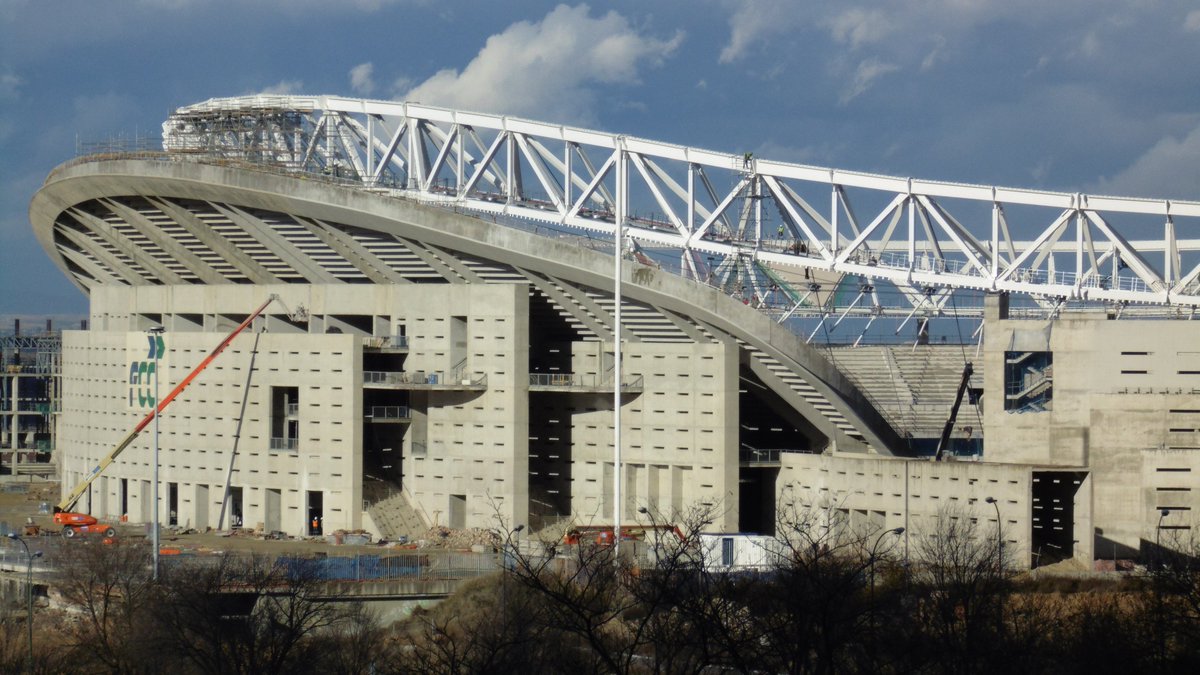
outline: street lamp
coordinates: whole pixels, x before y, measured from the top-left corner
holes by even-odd
[[[13,532],[8,535],[9,538],[20,543],[24,548],[27,558],[27,584],[28,616],[27,620],[28,630],[28,671],[31,675],[34,671],[33,632],[33,601],[32,568],[33,559],[43,555],[42,551],[37,551],[31,554],[27,544],[17,533]]]
[[[1156,538],[1155,557],[1156,561],[1161,560],[1161,532],[1163,519],[1170,514],[1170,510],[1166,508],[1160,508],[1160,516],[1156,528]]]
[[[1166,654],[1166,637],[1163,631],[1163,614],[1162,591],[1163,578],[1156,576],[1154,580],[1155,596],[1155,615],[1158,655],[1160,669],[1165,662]],[[1154,554],[1154,563],[1153,568],[1155,572],[1161,573],[1162,569],[1161,560],[1161,536],[1162,520],[1171,513],[1166,507],[1159,510],[1160,515],[1156,528],[1156,542]]]
[[[159,396],[159,370],[161,350],[156,347],[152,350],[154,355],[154,378],[153,382],[154,394],[153,467],[153,512],[152,516],[153,578],[157,582],[159,574],[160,526],[159,515],[159,418],[161,410]],[[166,331],[162,325],[149,328],[150,341],[155,342]]]
[[[1003,559],[1002,554],[1003,544],[1002,537],[1001,518],[998,504],[998,500],[990,496],[985,499],[985,502],[993,505],[996,513],[997,530],[996,534],[997,550],[997,569],[998,573],[1002,573],[1003,569]]]
[[[513,567],[517,564],[515,559],[516,553],[516,546],[512,542],[515,537],[526,527],[520,523],[509,532],[505,545],[503,555],[503,564],[501,597],[502,623],[506,629],[508,625],[507,598],[507,579],[509,575],[509,569],[508,558],[510,545],[512,547],[514,555]]]
[[[874,544],[871,549],[870,564],[870,586],[872,605],[874,601],[875,581],[875,563],[878,556],[878,548],[883,538],[889,534],[902,535],[905,531],[905,527],[899,527],[887,530],[881,533]]]

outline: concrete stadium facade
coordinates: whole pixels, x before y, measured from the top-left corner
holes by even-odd
[[[57,444],[65,495],[144,413],[131,407],[130,363],[145,343],[145,330],[164,326],[167,355],[161,364],[163,392],[196,365],[225,334],[273,293],[280,297],[162,417],[160,510],[164,522],[191,527],[258,526],[297,535],[364,528],[382,537],[414,533],[436,523],[454,527],[612,522],[614,386],[622,389],[622,521],[638,521],[640,508],[673,520],[699,504],[719,514],[709,528],[717,532],[773,532],[782,505],[825,511],[864,532],[906,527],[904,546],[931,533],[948,511],[979,521],[981,533],[1000,531],[1017,565],[1042,558],[1130,557],[1159,539],[1162,507],[1176,515],[1172,528],[1195,506],[1200,397],[1190,383],[1199,367],[1179,365],[1196,342],[1194,323],[1107,320],[1104,314],[1047,322],[1007,319],[1004,298],[990,297],[976,381],[983,390],[984,460],[933,462],[913,454],[897,419],[924,404],[931,419],[944,419],[953,396],[895,376],[872,382],[877,365],[845,366],[873,348],[888,363],[948,356],[953,382],[957,347],[872,348],[824,352],[735,297],[631,259],[624,267],[621,336],[614,336],[613,248],[501,226],[493,220],[324,178],[178,154],[85,157],[57,168],[33,200],[29,216],[47,253],[90,298],[89,330],[63,333],[63,414]],[[152,520],[149,442],[127,450],[89,489],[77,510],[136,522]],[[614,337],[622,341],[622,382],[613,381]]]

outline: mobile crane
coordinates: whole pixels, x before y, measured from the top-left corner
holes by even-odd
[[[100,475],[175,398],[211,364],[216,357],[274,301],[282,301],[278,295],[273,294],[231,332],[165,397],[122,439],[118,445],[89,472],[86,478],[77,485],[54,507],[53,523],[62,526],[62,536],[69,538],[86,534],[102,534],[106,539],[115,536],[114,527],[100,523],[93,515],[71,511],[81,496]]]

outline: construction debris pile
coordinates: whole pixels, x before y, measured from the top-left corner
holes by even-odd
[[[418,548],[435,548],[457,550],[469,550],[475,547],[483,547],[490,549],[499,547],[502,542],[500,534],[494,530],[478,528],[454,529],[442,526],[435,526],[426,532],[414,542]]]

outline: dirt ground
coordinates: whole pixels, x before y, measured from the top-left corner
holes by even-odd
[[[196,554],[220,553],[226,551],[271,554],[318,554],[346,556],[362,553],[379,553],[382,547],[377,544],[358,546],[329,544],[324,537],[276,539],[267,539],[260,533],[244,530],[234,533],[226,532],[188,533],[164,527],[160,537],[161,549],[173,552]],[[30,518],[41,527],[48,544],[61,537],[60,528],[52,522],[53,506],[60,500],[59,483],[34,477],[0,475],[0,532],[6,533],[12,531],[23,533],[26,520]],[[118,537],[133,540],[147,540],[149,530],[144,526],[112,523],[118,531]]]

